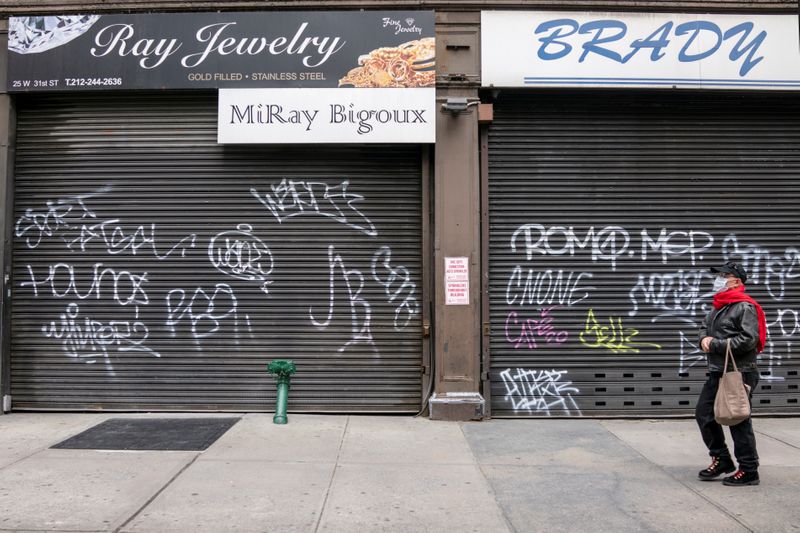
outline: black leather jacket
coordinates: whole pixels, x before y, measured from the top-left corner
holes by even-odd
[[[709,371],[723,371],[726,349],[726,341],[730,338],[732,354],[740,371],[757,371],[757,344],[759,337],[759,327],[756,309],[752,304],[745,302],[737,302],[725,306],[718,310],[713,308],[706,316],[699,330],[698,346],[706,336],[714,337],[707,354]],[[733,369],[731,364],[729,370]]]

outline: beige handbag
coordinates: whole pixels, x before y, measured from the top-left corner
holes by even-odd
[[[738,370],[735,360],[731,352],[730,339],[727,340],[725,363],[722,377],[720,378],[718,390],[715,397],[714,412],[716,421],[720,424],[728,426],[733,426],[749,418],[751,411],[749,399],[750,387],[743,383],[742,373]],[[729,358],[732,362],[734,371],[727,372]]]

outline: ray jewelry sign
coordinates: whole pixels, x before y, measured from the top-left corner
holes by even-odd
[[[434,15],[432,11],[180,13],[113,15],[70,15],[11,17],[9,21],[8,89],[12,92],[127,89],[179,89],[247,87],[432,87],[435,82]]]
[[[798,19],[796,15],[743,15],[569,12],[512,12],[486,11],[482,14],[482,83],[485,87],[694,87],[716,89],[755,89],[800,90],[800,41],[798,37]]]

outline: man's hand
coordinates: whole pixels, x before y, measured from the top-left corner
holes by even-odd
[[[701,340],[701,348],[704,352],[708,353],[710,351],[710,347],[711,343],[714,339],[714,337],[708,336],[707,336]]]

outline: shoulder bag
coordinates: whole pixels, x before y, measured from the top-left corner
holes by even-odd
[[[715,419],[720,425],[733,426],[749,418],[751,413],[749,398],[749,387],[743,381],[742,374],[738,369],[730,348],[730,338],[726,344],[726,353],[724,369],[719,384],[715,399],[714,408]],[[729,358],[733,365],[733,371],[728,372],[728,364]]]

